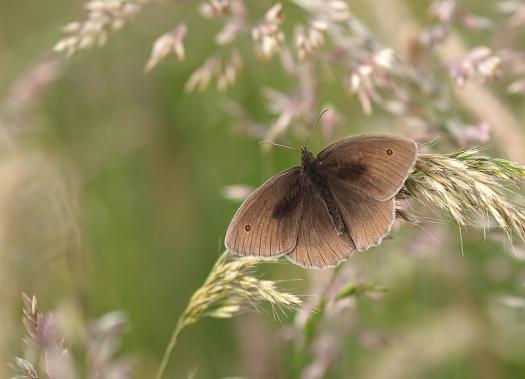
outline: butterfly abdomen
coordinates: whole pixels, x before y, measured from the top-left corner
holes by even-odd
[[[327,171],[318,160],[316,160],[303,167],[303,181],[305,181],[311,186],[313,191],[320,197],[320,199],[324,204],[330,216],[332,223],[336,230],[338,235],[344,234],[346,228],[341,212],[327,182]]]

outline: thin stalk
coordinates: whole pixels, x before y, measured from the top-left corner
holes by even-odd
[[[168,344],[166,348],[160,365],[158,371],[156,375],[156,379],[162,379],[165,373],[171,356],[176,345],[178,339],[184,327],[188,325],[184,320],[185,312],[182,317],[178,321]]]
[[[186,308],[182,314],[179,318],[169,342],[164,352],[163,357],[161,363],[157,372],[156,379],[162,379],[164,376],[170,359],[177,342],[178,338],[185,327],[195,322],[191,320],[188,316],[190,307],[193,303],[193,301],[196,296],[194,294]],[[219,265],[225,262],[229,253],[226,250],[219,258],[213,267],[205,281],[203,287],[210,281]],[[198,293],[200,289],[195,293]]]

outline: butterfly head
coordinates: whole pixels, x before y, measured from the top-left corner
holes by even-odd
[[[305,167],[312,164],[315,160],[315,158],[312,153],[308,150],[306,146],[302,146],[300,151],[301,153],[301,163],[302,167]]]
[[[301,148],[300,150],[301,154],[301,164],[303,168],[308,166],[312,166],[315,160],[315,158],[313,155],[307,148],[308,143],[313,132],[319,123],[319,122],[322,117],[328,110],[329,109],[326,109],[321,112],[316,121],[313,127],[312,127],[304,144]]]

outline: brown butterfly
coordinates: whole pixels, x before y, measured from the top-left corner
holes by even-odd
[[[353,252],[365,250],[380,243],[389,232],[395,220],[395,204],[394,199],[414,166],[417,154],[417,144],[412,140],[401,136],[385,134],[364,134],[347,138],[328,146],[315,157],[304,145],[301,149],[301,166],[288,169],[270,178],[246,199],[236,213],[227,230],[225,241],[226,248],[236,254],[247,256],[258,256],[271,258],[285,256],[294,263],[306,268],[331,268],[348,259]]]

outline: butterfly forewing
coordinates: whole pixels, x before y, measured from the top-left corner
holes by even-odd
[[[226,233],[225,244],[228,250],[241,255],[276,257],[287,254],[295,247],[303,205],[302,192],[299,185],[300,167],[295,167],[278,174],[267,181],[246,199],[235,215]]]
[[[287,257],[292,262],[306,268],[325,268],[334,267],[346,260],[355,249],[347,233],[339,235],[331,220],[330,216],[325,204],[318,191],[310,185],[306,184],[303,188],[304,193],[303,198],[303,204],[304,210],[301,219],[297,241],[295,248]]]
[[[401,136],[384,134],[365,134],[347,138],[331,145],[319,153],[317,158],[321,165],[326,167],[327,173],[351,184],[358,190],[377,200],[387,200],[393,198],[401,188],[415,163],[417,154],[417,144],[412,140]]]

